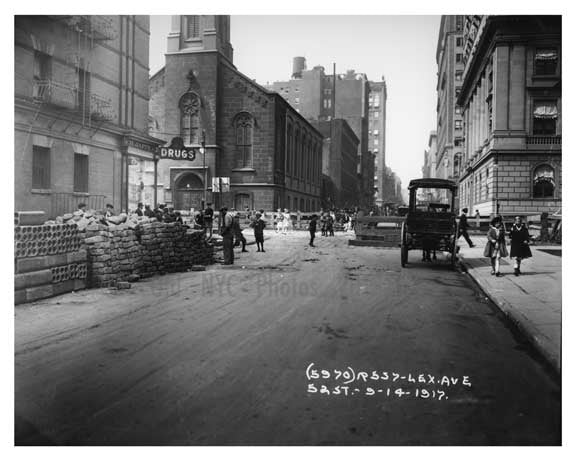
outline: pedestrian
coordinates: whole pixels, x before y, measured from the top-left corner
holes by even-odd
[[[184,223],[183,220],[181,213],[182,212],[177,211],[175,212],[174,213],[174,222],[176,222],[180,224],[182,224]]]
[[[463,235],[470,248],[472,248],[475,246],[471,240],[468,234],[468,227],[467,216],[468,208],[463,208],[459,220],[458,234],[458,238]]]
[[[207,203],[206,207],[203,211],[203,222],[205,233],[206,234],[208,234],[208,238],[212,238],[213,226],[213,221],[214,211],[211,206],[212,205],[211,203]]]
[[[283,228],[283,224],[284,216],[280,208],[278,208],[276,213],[275,232],[277,233],[281,232]]]
[[[321,230],[321,236],[327,236],[327,217],[326,213],[323,213],[320,218]]]
[[[144,216],[144,206],[142,203],[138,203],[136,210],[135,209],[135,214],[140,217]]]
[[[83,217],[85,215],[87,206],[85,203],[79,203],[78,205],[77,214]]]
[[[315,245],[314,244],[315,234],[317,226],[317,217],[314,213],[311,218],[308,228],[310,235],[309,247],[314,247]]]
[[[107,205],[106,203],[106,208],[104,216],[107,218],[114,216],[114,208],[112,204],[108,203]]]
[[[259,212],[257,212],[254,220],[251,224],[254,230],[254,234],[257,247],[257,252],[265,252],[264,247],[264,238],[263,231],[265,227],[266,223],[262,218],[262,214]]]
[[[334,236],[334,220],[333,213],[330,213],[327,218],[327,225],[326,223],[327,229],[327,235],[330,236]]]
[[[527,228],[520,216],[516,216],[515,221],[509,232],[511,244],[510,249],[510,257],[515,258],[514,265],[514,276],[520,276],[520,267],[522,259],[530,258],[532,255],[529,245],[530,236]]]
[[[477,211],[476,209],[475,214],[476,227],[479,231],[480,227],[480,221],[481,217],[478,209]]]
[[[290,213],[288,209],[284,209],[283,229],[283,233],[286,234],[287,232],[292,230],[292,224],[291,217]]]
[[[154,212],[151,208],[150,205],[145,205],[144,214],[146,217],[151,218],[155,216]]]
[[[487,234],[487,242],[484,251],[484,256],[490,258],[492,268],[491,275],[501,276],[500,271],[500,258],[509,255],[506,248],[505,235],[502,224],[502,220],[498,217],[496,217],[491,220],[489,230]]]
[[[247,252],[246,247],[247,242],[245,238],[242,233],[242,230],[240,224],[240,218],[239,213],[232,209],[233,225],[234,243],[234,247],[242,245],[242,252]]]
[[[233,232],[233,219],[231,215],[227,211],[227,207],[220,208],[220,214],[222,221],[221,233],[223,240],[223,251],[224,265],[230,265],[234,263],[233,240],[234,235]]]

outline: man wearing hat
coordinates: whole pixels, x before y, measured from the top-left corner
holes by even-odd
[[[234,235],[233,230],[233,218],[231,214],[227,213],[227,208],[223,207],[220,211],[222,221],[221,234],[223,238],[223,247],[224,265],[230,265],[234,263],[233,240]]]

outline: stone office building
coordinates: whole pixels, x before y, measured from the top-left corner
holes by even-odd
[[[466,16],[464,22],[464,42],[463,59],[465,65],[461,92],[456,103],[464,109],[464,147],[463,168],[459,184],[460,206],[479,211],[481,215],[532,215],[544,212],[554,213],[561,208],[562,155],[561,34],[561,16]]]
[[[144,185],[143,164],[148,162],[154,170],[154,153],[160,142],[147,134],[149,16],[15,16],[15,210],[45,211],[48,219],[75,210],[81,201],[90,208],[103,209],[110,202],[117,211],[133,208],[147,196],[153,201],[153,189]]]
[[[205,15],[201,16],[173,16],[168,40],[165,67],[150,78],[150,134],[164,139],[167,145],[178,145],[192,154],[189,160],[163,159],[159,161],[158,188],[163,202],[180,210],[200,209],[205,202],[241,209],[247,207],[268,210],[282,208],[305,211],[318,210],[320,206],[322,163],[322,135],[279,95],[267,90],[237,70],[233,63],[233,51],[230,41],[230,16]],[[229,178],[229,188],[216,189],[212,178]]]

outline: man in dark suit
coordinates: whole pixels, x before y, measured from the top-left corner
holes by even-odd
[[[460,236],[464,236],[464,237],[468,244],[470,248],[474,247],[475,246],[471,240],[469,236],[467,231],[468,227],[467,216],[468,209],[467,208],[463,208],[459,219],[459,223],[458,238],[460,238]]]

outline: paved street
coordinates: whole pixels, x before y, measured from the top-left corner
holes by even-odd
[[[529,445],[560,444],[560,386],[525,339],[507,324],[502,313],[485,297],[466,275],[450,269],[448,262],[422,263],[414,251],[407,268],[401,269],[399,250],[348,246],[348,235],[317,239],[317,248],[307,248],[307,232],[282,236],[267,231],[266,253],[257,253],[254,245],[247,254],[238,252],[234,267],[212,266],[206,271],[159,276],[133,285],[131,290],[97,289],[68,294],[16,308],[15,335],[16,444],[131,445]]]

